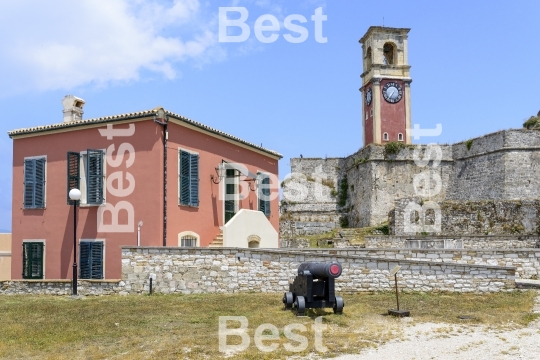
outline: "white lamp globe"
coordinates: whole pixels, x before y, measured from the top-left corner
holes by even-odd
[[[81,191],[78,189],[74,188],[69,191],[69,198],[72,200],[77,201],[81,199]]]

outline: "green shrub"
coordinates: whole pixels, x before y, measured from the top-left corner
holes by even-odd
[[[384,153],[385,158],[389,155],[398,154],[401,150],[405,148],[406,146],[403,142],[393,141],[394,142],[389,142],[385,144]]]
[[[389,235],[390,233],[389,225],[387,224],[382,224],[374,228],[374,230],[382,232],[385,235]]]
[[[348,181],[346,176],[341,179],[339,187],[338,200],[338,204],[340,207],[344,207],[346,205],[348,196]]]
[[[465,147],[466,145],[467,150],[470,150],[472,146],[473,142],[473,139],[470,139],[465,142]]]
[[[523,123],[523,127],[527,129],[540,129],[540,117],[538,116],[531,116],[528,120]]]

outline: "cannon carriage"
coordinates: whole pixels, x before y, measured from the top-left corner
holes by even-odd
[[[342,268],[340,264],[336,262],[327,263],[311,262],[303,263],[298,267],[298,274],[289,286],[289,291],[284,294],[283,301],[285,308],[290,309],[294,307],[298,316],[305,316],[305,310],[311,308],[333,308],[334,313],[341,314],[343,310],[344,304],[343,297],[335,295],[335,279],[340,276],[342,272]]]

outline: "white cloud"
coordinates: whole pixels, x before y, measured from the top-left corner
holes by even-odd
[[[0,3],[0,33],[2,40],[0,44],[0,78],[3,85],[0,89],[0,94],[9,94],[31,90],[67,89],[88,84],[104,85],[112,81],[137,81],[143,71],[155,72],[170,80],[178,75],[178,62],[193,59],[197,62],[208,62],[212,56],[223,57],[212,26],[213,18],[206,19],[200,12],[198,0],[177,0],[165,2],[146,0],[109,0],[105,1],[85,0],[57,0],[53,1],[5,0]]]

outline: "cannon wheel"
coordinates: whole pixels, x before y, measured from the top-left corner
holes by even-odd
[[[293,305],[293,294],[290,292],[285,292],[283,298],[283,302],[285,306],[286,309],[291,309]]]
[[[333,310],[335,314],[342,314],[344,306],[344,301],[342,297],[340,296],[336,296],[335,302],[333,306]]]
[[[296,309],[296,315],[299,316],[304,316],[305,314],[305,300],[303,296],[297,296],[294,304]]]

